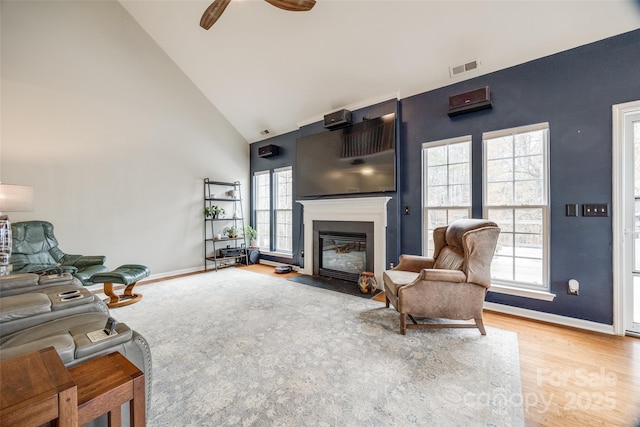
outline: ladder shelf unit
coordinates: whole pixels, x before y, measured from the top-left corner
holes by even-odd
[[[222,268],[240,263],[248,265],[249,261],[247,254],[247,243],[244,235],[245,225],[243,216],[244,212],[242,205],[241,188],[239,181],[227,182],[215,181],[204,178],[204,206],[203,210],[204,218],[204,266],[205,270]],[[236,229],[236,235],[226,231],[231,228]],[[223,211],[216,212],[216,207]]]

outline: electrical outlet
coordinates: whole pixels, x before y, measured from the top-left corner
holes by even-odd
[[[583,204],[583,216],[588,217],[609,217],[608,210],[608,204]]]
[[[403,209],[404,216],[405,215],[409,215],[410,213],[410,207],[409,205],[405,205]]]
[[[578,281],[574,279],[570,279],[567,284],[567,293],[570,295],[579,295],[579,283]]]

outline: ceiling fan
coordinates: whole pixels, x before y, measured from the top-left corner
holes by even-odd
[[[215,0],[204,12],[200,21],[200,26],[207,30],[217,21],[231,0]],[[264,0],[272,5],[281,9],[289,11],[308,11],[312,9],[317,1],[313,0]]]

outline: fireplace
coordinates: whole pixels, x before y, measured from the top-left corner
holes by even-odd
[[[374,227],[372,222],[352,221],[313,221],[314,265],[313,274],[328,277],[357,282],[360,274],[364,271],[373,271],[374,249],[373,241],[374,235]]]
[[[309,275],[319,274],[316,267],[320,261],[314,249],[317,245],[314,235],[314,225],[319,222],[366,222],[372,224],[371,236],[367,239],[367,246],[372,251],[371,256],[367,256],[367,263],[372,262],[371,267],[367,264],[367,271],[373,272],[379,287],[382,283],[382,274],[386,265],[386,248],[387,204],[391,197],[358,197],[354,198],[298,200],[303,206],[304,240],[304,265],[300,272]],[[326,231],[342,231],[338,230],[326,229]],[[346,230],[361,233],[359,230]]]

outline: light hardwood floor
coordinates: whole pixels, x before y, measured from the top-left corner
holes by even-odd
[[[640,339],[608,335],[539,322],[498,313],[485,311],[485,324],[514,332],[518,334],[525,417],[528,426],[640,426]]]
[[[640,339],[635,338],[614,336],[549,324],[485,310],[484,320],[486,325],[518,333],[523,401],[527,426],[571,427],[600,426],[621,426],[640,427]],[[286,278],[293,277],[298,273],[275,274],[273,267],[264,265],[241,266],[254,272]],[[418,329],[407,333],[430,333]],[[376,297],[377,302],[384,303],[384,299]]]

